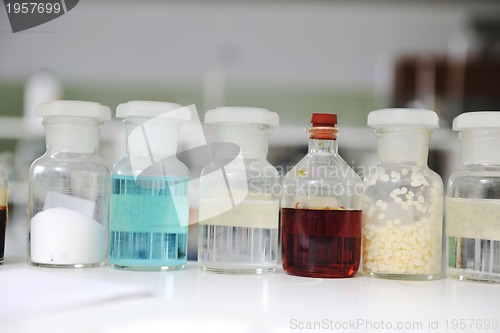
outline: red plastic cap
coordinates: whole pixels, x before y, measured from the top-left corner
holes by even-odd
[[[311,122],[314,128],[315,127],[334,127],[337,123],[337,116],[336,114],[332,114],[314,113],[311,118]]]

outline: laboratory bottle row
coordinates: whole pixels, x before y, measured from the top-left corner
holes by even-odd
[[[119,104],[115,116],[122,118],[126,131],[126,156],[115,164],[110,172],[98,154],[100,124],[110,118],[110,109],[97,103],[74,101],[54,101],[37,105],[36,115],[42,117],[46,130],[47,152],[31,166],[28,211],[28,262],[34,266],[55,267],[88,267],[108,264],[119,269],[157,271],[181,269],[186,265],[190,183],[198,182],[198,266],[205,271],[230,274],[257,274],[274,272],[280,259],[285,273],[299,276],[333,278],[352,277],[359,271],[369,276],[393,279],[430,280],[440,278],[443,248],[443,183],[440,176],[426,166],[431,132],[439,126],[436,112],[420,109],[385,109],[373,111],[368,115],[368,126],[373,127],[377,138],[378,163],[362,180],[338,154],[337,139],[338,131],[336,114],[312,114],[308,153],[283,178],[266,159],[271,130],[279,124],[279,115],[266,109],[242,107],[220,107],[206,112],[204,122],[213,126],[215,137],[204,149],[192,149],[192,157],[207,162],[200,175],[193,177],[187,167],[177,158],[179,132],[188,123],[193,138],[203,130],[189,122],[193,115],[188,107],[163,102],[135,101]],[[500,282],[500,152],[496,149],[500,142],[500,112],[469,112],[455,118],[453,125],[463,143],[463,166],[450,176],[447,184],[445,233],[446,276],[462,280]],[[7,180],[1,179],[0,213],[7,202]]]

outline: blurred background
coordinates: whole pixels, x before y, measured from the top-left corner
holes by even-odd
[[[341,156],[358,171],[375,163],[375,136],[366,126],[367,113],[378,108],[412,106],[434,109],[441,117],[441,128],[433,135],[429,163],[444,179],[460,165],[459,143],[450,129],[452,119],[463,111],[484,110],[500,110],[500,2],[480,0],[391,1],[385,0],[313,0],[227,1],[223,0],[133,1],[86,0],[61,17],[38,27],[12,34],[5,9],[0,9],[0,163],[8,170],[11,186],[10,195],[11,223],[8,229],[6,254],[24,254],[28,169],[32,161],[44,152],[44,130],[39,119],[33,117],[34,105],[52,99],[71,99],[96,101],[115,109],[118,104],[131,100],[153,100],[175,102],[185,105],[196,104],[201,120],[206,110],[217,106],[230,105],[263,107],[279,113],[281,125],[273,131],[268,159],[271,163],[284,168],[295,164],[307,152],[306,128],[313,112],[338,113],[341,130],[339,142]],[[124,134],[118,120],[103,125],[101,153],[110,166],[124,155]]]

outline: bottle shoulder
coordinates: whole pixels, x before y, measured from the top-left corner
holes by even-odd
[[[496,166],[465,166],[460,169],[452,173],[449,178],[447,184],[447,196],[451,197],[464,198],[493,199],[500,199],[500,168]]]
[[[497,177],[500,178],[500,166],[494,165],[464,165],[459,169],[455,171],[450,175],[450,179],[458,179],[470,177],[477,178],[482,178],[480,177],[489,178],[493,178]]]
[[[175,155],[156,163],[152,163],[148,156],[140,156],[132,157],[126,156],[114,164],[111,170],[111,174],[128,175],[132,175],[157,176],[180,177],[190,177],[190,172],[187,166],[179,160],[178,160]]]
[[[8,177],[6,172],[4,168],[0,164],[0,187],[7,187],[8,181]]]
[[[324,156],[320,156],[316,153],[314,154],[308,154],[304,157],[291,169],[285,174],[283,181],[285,182],[296,179],[300,179],[304,181],[315,182],[321,180],[341,183],[349,181],[356,183],[362,183],[362,179],[349,164],[338,155],[332,154],[324,154]]]
[[[436,172],[424,165],[416,165],[396,163],[397,164],[380,164],[373,168],[369,168],[364,178],[364,182],[366,186],[366,194],[369,196],[382,196],[395,191],[399,191],[425,194],[426,193],[432,193],[436,195],[442,195],[444,188],[443,180]]]
[[[203,168],[201,172],[201,176],[205,176],[218,170],[223,169],[227,177],[237,177],[244,176],[252,178],[280,178],[279,172],[275,166],[274,166],[265,159],[245,159],[237,158],[235,159],[217,159],[212,161]]]
[[[109,169],[104,160],[99,156],[95,154],[75,154],[63,154],[65,155],[57,154],[51,154],[46,153],[33,162],[30,168],[30,174],[39,174],[55,172],[60,173],[85,172],[92,173],[109,173]]]
[[[442,181],[441,176],[436,172],[424,164],[419,165],[415,164],[391,163],[379,163],[378,165],[366,168],[364,171],[364,177],[366,181],[372,179],[385,181],[389,176],[389,179],[404,181],[420,178],[430,180]]]

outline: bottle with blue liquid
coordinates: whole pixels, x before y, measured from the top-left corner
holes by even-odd
[[[187,258],[189,208],[189,169],[176,157],[178,136],[182,121],[179,116],[182,106],[172,103],[145,101],[132,101],[118,105],[116,116],[123,119],[126,130],[126,156],[114,165],[111,177],[112,183],[110,209],[109,246],[109,263],[114,268],[131,270],[160,271],[184,269]]]

